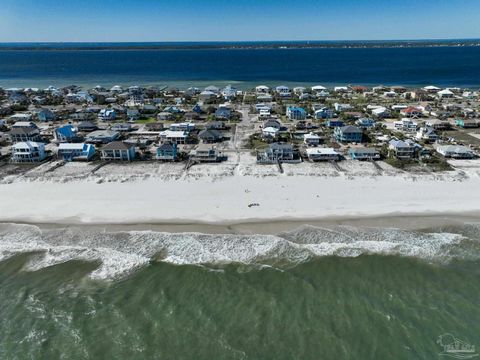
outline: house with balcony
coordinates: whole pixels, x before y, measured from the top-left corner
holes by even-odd
[[[300,107],[292,106],[288,106],[286,112],[287,117],[291,120],[305,120],[307,116],[306,110]]]
[[[106,144],[112,142],[116,140],[121,136],[118,132],[110,130],[98,130],[90,133],[86,136],[86,142],[90,143],[99,144]]]
[[[176,161],[178,157],[177,143],[172,143],[168,142],[163,144],[162,144],[157,148],[156,155],[156,159],[162,161]]]
[[[465,146],[457,145],[439,145],[441,146],[437,146],[436,151],[440,154],[446,158],[461,159],[472,159],[476,157],[475,153],[469,148]]]
[[[61,143],[58,148],[57,153],[58,158],[67,161],[90,161],[95,154],[95,148],[92,144],[80,143]]]
[[[178,131],[167,130],[160,132],[160,139],[163,143],[168,142],[174,143],[177,144],[186,144],[189,136],[187,132],[183,131]]]
[[[101,150],[103,160],[133,161],[135,158],[135,147],[133,144],[129,144],[121,141],[114,141],[104,146]]]
[[[363,131],[359,128],[355,126],[349,125],[347,126],[339,127],[335,128],[334,133],[335,139],[340,142],[356,142],[358,143],[362,141],[363,135]]]
[[[72,125],[68,124],[55,129],[54,134],[54,138],[57,142],[61,143],[65,143],[74,142],[79,139],[76,128]]]
[[[200,144],[195,149],[191,151],[189,155],[189,159],[194,161],[201,162],[219,162],[225,159],[226,157],[222,155],[222,154],[215,146],[204,144]]]
[[[410,143],[400,140],[393,139],[389,141],[389,145],[388,147],[389,149],[397,159],[405,160],[414,158],[416,150],[414,146]]]
[[[101,121],[106,121],[106,122],[110,121],[114,121],[116,118],[116,111],[113,109],[107,109],[109,108],[105,109],[100,110],[100,111],[98,115],[98,119]]]
[[[337,161],[341,160],[341,154],[337,153],[334,148],[308,148],[307,150],[306,148],[306,153],[308,160],[312,162],[327,161]]]
[[[293,147],[291,144],[273,143],[268,147],[257,154],[257,163],[264,164],[273,164],[279,162],[290,162],[294,160],[294,154]]]
[[[39,129],[35,127],[36,128],[30,127],[13,127],[11,131],[8,133],[13,143],[30,141],[31,142],[38,142],[42,140],[41,138]]]
[[[375,148],[363,147],[356,147],[354,148],[350,148],[348,152],[352,160],[379,160],[381,156],[379,152]]]
[[[15,163],[26,163],[41,162],[46,158],[45,147],[43,143],[31,141],[27,141],[23,142],[19,142],[15,143],[12,147],[11,161]]]
[[[314,133],[307,133],[309,134],[304,134],[304,144],[308,146],[317,146],[319,145],[321,141],[321,137],[318,135]]]

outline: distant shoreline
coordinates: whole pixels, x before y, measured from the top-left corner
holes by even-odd
[[[372,41],[277,41],[255,42],[179,42],[125,43],[15,43],[0,43],[0,51],[99,51],[156,50],[203,50],[214,49],[219,50],[274,49],[352,49],[357,48],[361,49],[378,48],[410,48],[433,47],[476,47],[480,46],[480,39],[467,39],[465,40],[394,40],[382,41],[378,40]]]

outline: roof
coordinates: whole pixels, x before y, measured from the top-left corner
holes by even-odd
[[[12,130],[8,133],[11,135],[29,135],[33,133],[38,133],[38,130],[32,127],[14,127],[16,128],[12,128]]]
[[[116,131],[104,130],[98,130],[88,134],[87,138],[88,137],[113,137],[118,136],[118,133]]]
[[[378,152],[379,151],[374,148],[362,147],[358,147],[354,148],[350,148],[349,151],[351,153],[355,153],[372,154],[377,154]]]
[[[219,138],[223,137],[222,133],[214,129],[205,129],[200,132],[198,136],[201,137],[214,137]]]
[[[135,146],[124,142],[120,141],[115,141],[106,145],[101,149],[104,150],[128,150]]]
[[[35,147],[44,147],[44,144],[30,141],[25,141],[27,142],[19,142],[13,145],[12,147],[14,150],[17,149],[31,149]]]
[[[178,131],[167,130],[160,132],[160,135],[166,137],[172,137],[176,138],[185,137],[186,139],[187,135],[186,132],[182,131]]]
[[[339,130],[343,133],[362,133],[362,130],[355,126],[349,125],[342,127]]]
[[[289,150],[289,151],[293,150],[293,146],[290,144],[273,143],[268,147],[272,150]]]
[[[340,155],[332,148],[307,148],[306,151],[307,155]]]
[[[174,144],[167,142],[169,143],[165,143],[159,146],[158,149],[159,150],[167,151],[171,151],[175,148],[176,144]]]
[[[86,148],[93,146],[94,145],[82,143],[61,143],[58,148],[58,150],[83,150]]]
[[[463,154],[470,153],[474,153],[470,149],[464,146],[460,145],[443,145],[437,147],[437,151],[440,150],[444,152],[465,153]]]

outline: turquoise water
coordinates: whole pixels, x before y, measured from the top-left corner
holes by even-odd
[[[30,226],[1,225],[0,230],[0,248],[3,259],[0,263],[0,359],[383,359],[437,359],[442,349],[437,340],[442,334],[449,333],[474,345],[480,345],[480,251],[477,225],[434,229],[419,232],[390,229],[363,229],[347,227],[322,228],[304,227],[278,236],[174,234],[145,232],[115,233],[55,230],[43,230]],[[104,278],[91,277],[106,259],[107,255],[117,263],[123,258],[132,267],[120,276],[112,263],[100,272]],[[123,256],[115,257],[114,252],[134,252],[151,257],[148,263],[137,266]],[[87,247],[95,243],[99,253],[87,255]],[[252,251],[252,245],[258,249],[246,263],[246,254]]]

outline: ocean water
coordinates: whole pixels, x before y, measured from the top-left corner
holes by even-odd
[[[345,226],[304,226],[276,235],[255,235],[179,233],[144,231],[106,231],[73,227],[44,229],[32,225],[0,224],[0,359],[408,359],[439,359],[444,348],[437,341],[441,335],[446,343],[453,336],[470,344],[480,346],[480,224],[468,223],[463,225],[436,227],[419,231]]]
[[[228,49],[210,48],[135,49],[109,49],[95,50],[96,45],[92,43],[93,50],[75,50],[61,47],[55,50],[46,50],[41,46],[34,50],[17,50],[18,46],[0,45],[0,87],[38,87],[71,85],[94,86],[98,84],[109,86],[116,84],[129,85],[168,85],[182,88],[215,84],[219,86],[230,83],[242,88],[249,88],[262,83],[270,86],[283,84],[292,85],[338,84],[393,85],[404,85],[409,86],[431,84],[442,86],[480,87],[480,46],[470,46],[391,48],[306,48],[276,49],[254,48]]]

